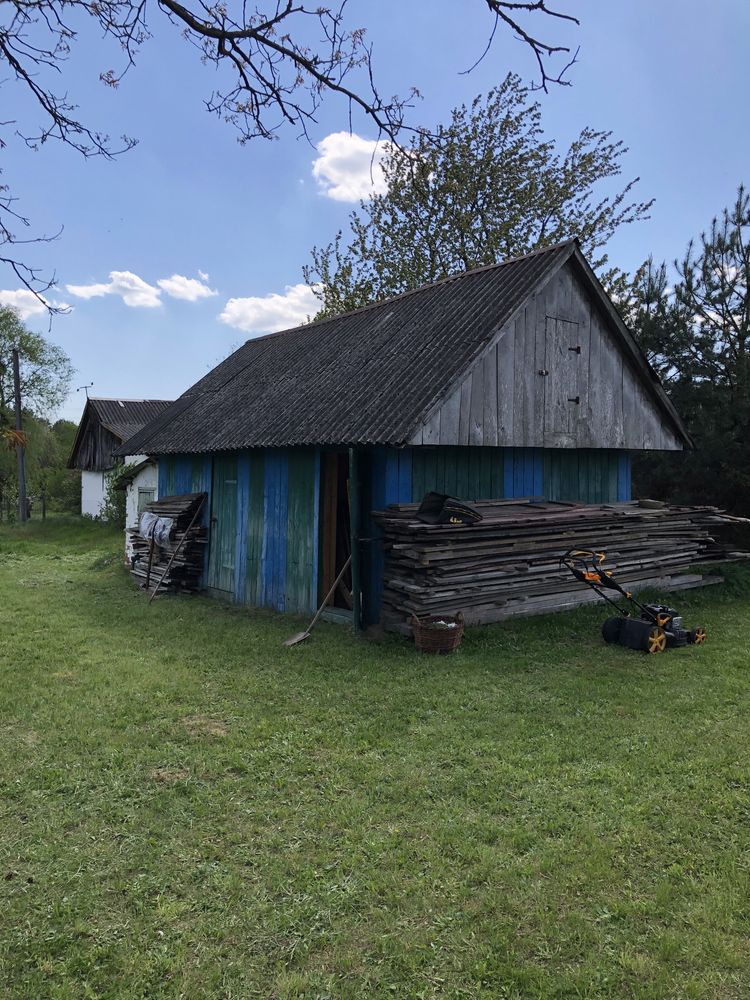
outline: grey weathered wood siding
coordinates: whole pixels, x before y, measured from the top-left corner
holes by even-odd
[[[630,360],[613,325],[579,278],[574,261],[568,261],[542,290],[530,298],[514,318],[505,325],[467,373],[416,430],[409,443],[419,445],[490,446],[552,448],[597,448],[635,450],[681,450],[682,444],[673,425],[644,382],[644,376]]]

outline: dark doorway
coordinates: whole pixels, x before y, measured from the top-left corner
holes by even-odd
[[[321,600],[328,592],[351,553],[351,532],[349,490],[349,452],[323,452],[321,458],[321,583],[319,596]],[[352,599],[352,576],[350,567],[337,588],[330,606],[351,611],[353,606]]]

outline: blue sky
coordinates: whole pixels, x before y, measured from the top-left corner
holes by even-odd
[[[313,138],[318,150],[288,130],[278,141],[238,145],[233,129],[204,110],[215,76],[154,8],[151,21],[155,35],[117,91],[99,84],[99,73],[117,64],[117,51],[86,35],[64,69],[63,82],[86,120],[112,133],[137,136],[139,145],[113,162],[81,159],[73,150],[48,144],[39,153],[11,146],[3,152],[3,176],[37,231],[64,228],[58,241],[29,249],[25,258],[57,274],[58,289],[49,297],[72,307],[68,315],[55,317],[50,331],[45,314],[26,314],[26,323],[63,346],[78,371],[75,386],[94,381],[93,395],[174,398],[247,337],[299,321],[309,307],[300,272],[312,245],[327,243],[345,222],[364,180],[356,143],[336,135],[347,128],[346,107],[333,98],[324,103]],[[750,31],[750,3],[739,0],[560,0],[559,7],[581,16],[581,29],[548,29],[582,49],[570,76],[572,86],[541,95],[546,133],[565,146],[585,125],[610,130],[630,147],[624,174],[641,177],[638,197],[656,199],[651,220],[620,231],[609,246],[611,261],[630,270],[650,254],[671,261],[732,198],[739,182],[748,180],[750,153],[745,106],[750,87],[750,65],[745,50]],[[517,41],[500,33],[488,58],[470,75],[459,75],[482,50],[490,22],[482,0],[350,0],[350,24],[367,26],[381,92],[404,93],[415,84],[424,97],[411,115],[417,124],[446,120],[453,106],[485,91],[512,69],[531,80],[535,68],[530,53]],[[15,276],[0,269],[0,301],[23,303]],[[83,393],[72,393],[60,414],[77,420],[83,405]],[[366,140],[374,136],[367,122],[354,118],[354,132]]]

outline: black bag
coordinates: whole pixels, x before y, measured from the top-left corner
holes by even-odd
[[[428,524],[473,524],[482,520],[482,515],[472,507],[453,497],[435,492],[429,492],[423,499],[416,515],[417,519]]]

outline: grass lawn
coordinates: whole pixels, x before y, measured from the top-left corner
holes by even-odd
[[[688,622],[709,628],[708,645],[651,657],[601,645],[601,608],[470,630],[458,655],[421,659],[401,637],[366,643],[337,626],[322,624],[306,644],[287,650],[281,644],[300,620],[229,607],[201,598],[162,598],[149,607],[118,564],[120,538],[98,525],[62,519],[0,530],[0,996],[27,1000],[99,998],[533,998],[747,998],[750,994],[750,764],[749,577],[735,569],[731,585],[677,598]]]

